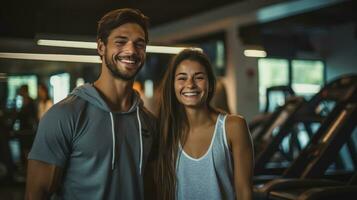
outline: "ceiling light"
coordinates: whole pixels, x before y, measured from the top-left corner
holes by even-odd
[[[100,57],[95,55],[78,55],[58,54],[45,54],[25,53],[16,53],[0,52],[0,58],[15,59],[35,60],[50,61],[55,61],[72,62],[93,63],[102,63]]]
[[[97,49],[97,43],[95,42],[72,41],[62,40],[54,40],[40,39],[37,42],[38,45],[47,46],[63,47],[72,48]],[[146,52],[149,53],[159,53],[172,54],[176,54],[183,50],[187,48],[188,47],[181,47],[161,46],[147,45]],[[200,48],[191,48],[198,50],[202,51],[202,49]]]
[[[7,74],[5,73],[0,73],[0,82],[5,81],[6,81],[7,77]]]
[[[97,43],[93,42],[74,41],[59,40],[55,40],[39,39],[37,42],[38,45],[47,46],[63,47],[74,48],[79,48],[92,49],[96,49],[97,47]]]
[[[247,57],[266,57],[267,55],[265,51],[264,50],[260,50],[246,49],[248,50],[244,50],[244,55]]]

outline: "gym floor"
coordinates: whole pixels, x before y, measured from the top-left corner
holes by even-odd
[[[13,184],[7,185],[1,184],[0,187],[0,199],[3,200],[22,200],[24,199],[25,189],[25,184]]]

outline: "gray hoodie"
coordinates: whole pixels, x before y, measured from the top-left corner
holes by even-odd
[[[83,199],[87,200],[112,199],[144,199],[143,178],[143,170],[149,156],[156,128],[155,118],[142,106],[140,97],[136,94],[132,106],[128,112],[112,112],[95,88],[90,83],[77,88],[66,98],[52,107],[44,116],[39,125],[34,143],[30,153],[28,159],[38,160],[64,168],[63,182],[60,189],[55,195],[60,199]]]

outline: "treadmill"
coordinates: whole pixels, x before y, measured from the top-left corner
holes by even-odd
[[[260,132],[253,139],[255,154],[255,164],[254,175],[267,175],[267,179],[271,179],[277,175],[281,175],[299,155],[300,153],[314,137],[323,124],[328,127],[328,123],[322,123],[327,119],[329,115],[339,113],[338,109],[342,109],[344,102],[352,96],[356,92],[357,80],[357,75],[347,75],[336,79],[326,85],[315,95],[308,101],[300,97],[295,97],[287,101],[285,105],[277,110],[272,116],[264,125]],[[305,132],[308,137],[308,143],[303,145],[298,138],[301,137],[301,132]],[[289,148],[285,150],[282,144],[288,141]],[[304,131],[299,130],[299,126],[304,126]],[[261,179],[257,180],[258,183],[265,178]]]
[[[272,191],[269,199],[276,200],[295,200],[293,199],[305,200],[352,200],[356,199],[357,193],[357,170],[350,180],[346,183],[340,182],[333,182],[329,180],[323,180],[325,179],[317,180],[304,180],[290,181],[290,183],[284,185],[279,189]]]
[[[297,96],[295,94],[295,93],[291,87],[286,85],[280,85],[276,86],[272,86],[266,89],[266,103],[264,111],[260,114],[255,117],[249,124],[249,129],[251,132],[253,136],[261,130],[262,126],[266,125],[268,120],[271,120],[272,116],[276,109],[280,109],[278,108],[282,106],[278,106],[274,105],[271,103],[271,97],[277,94],[284,97],[284,104],[289,98]]]
[[[352,134],[357,134],[356,128],[357,110],[357,93],[355,90],[352,96],[344,101],[338,103],[331,113],[323,123],[309,144],[294,161],[290,167],[286,170],[284,172],[281,179],[276,179],[263,184],[257,185],[254,189],[254,196],[258,199],[294,199],[307,188],[310,188],[316,185],[323,186],[335,185],[336,181],[328,180],[321,181],[319,180],[308,180],[311,179],[323,178],[328,168],[336,159],[342,146],[348,142]],[[293,190],[290,189],[292,186]]]

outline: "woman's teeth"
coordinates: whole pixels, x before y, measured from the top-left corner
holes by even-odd
[[[199,94],[198,92],[186,92],[182,94],[185,96],[195,96]]]

